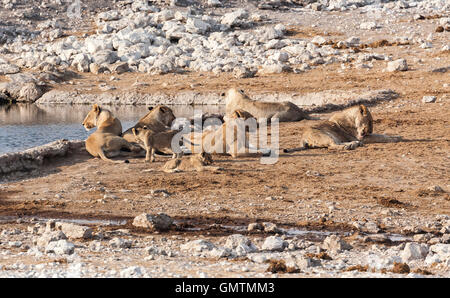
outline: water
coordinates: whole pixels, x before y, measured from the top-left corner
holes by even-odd
[[[0,106],[0,154],[11,152],[15,152],[46,144],[59,139],[74,139],[83,140],[96,130],[94,129],[88,132],[81,124],[87,113],[91,110],[91,105],[18,105]],[[139,119],[148,112],[147,107],[143,106],[106,106],[113,114],[121,120],[123,131],[133,126]],[[192,118],[195,111],[200,110],[204,113],[224,113],[224,107],[219,105],[187,106],[176,105],[178,106],[169,106],[173,110],[176,117]]]

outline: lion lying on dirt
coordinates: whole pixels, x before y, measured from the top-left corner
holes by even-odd
[[[110,111],[102,108],[96,104],[94,104],[92,109],[85,118],[82,124],[88,132],[92,128],[97,127],[97,131],[90,135],[85,142],[87,151],[94,157],[100,157],[102,160],[115,163],[123,163],[123,161],[113,161],[107,157],[115,157],[121,154],[121,150],[125,149],[136,152],[142,149],[133,145],[120,136],[122,132],[122,126],[120,120],[114,117]]]
[[[238,90],[234,88],[230,88],[226,93],[222,94],[225,98],[226,104],[226,117],[230,117],[234,111],[240,109],[248,112],[257,118],[265,118],[267,119],[278,118],[280,122],[297,121],[308,119],[307,114],[294,104],[290,102],[283,102],[279,103],[269,102],[261,102],[252,100],[245,94],[243,90]]]
[[[197,154],[187,157],[172,159],[165,163],[165,164],[162,168],[163,171],[167,173],[181,172],[184,171],[218,171],[222,169],[219,167],[214,167],[209,165],[213,162],[211,154],[204,152]]]
[[[239,157],[259,157],[270,153],[270,149],[257,150],[250,145],[248,134],[250,132],[255,132],[257,127],[256,119],[249,112],[239,109],[237,109],[229,116],[227,121],[222,124],[217,130],[206,130],[199,134],[194,132],[189,134],[184,138],[190,140],[191,145],[194,145],[201,140],[203,151],[213,154],[223,154],[230,155],[234,158]],[[239,128],[239,120],[244,121],[250,119],[254,119],[254,125],[242,126]],[[191,151],[195,152],[193,147],[191,146]],[[254,152],[249,152],[251,148]],[[243,121],[241,124],[245,124]]]
[[[135,138],[139,144],[143,145],[146,151],[146,155],[145,162],[153,162],[155,159],[155,151],[157,150],[160,152],[167,154],[172,154],[172,158],[179,157],[183,155],[183,151],[177,152],[173,152],[172,147],[172,140],[174,136],[180,132],[180,130],[167,130],[160,132],[155,131],[146,126],[142,126],[144,127],[132,128],[132,132]]]
[[[170,130],[170,127],[175,119],[175,115],[174,115],[172,110],[168,107],[163,105],[158,105],[158,106],[149,108],[149,112],[138,121],[137,124],[125,131],[122,135],[123,138],[129,142],[134,143],[138,143],[136,138],[132,131],[133,128],[139,128],[145,126],[155,132],[159,132],[167,130]]]
[[[303,131],[300,141],[301,147],[290,149],[284,149],[284,152],[291,152],[303,150],[310,148],[316,148],[325,147],[331,149],[352,150],[366,143],[380,143],[397,142],[403,139],[398,136],[390,136],[377,134],[373,134],[373,119],[371,114],[365,105],[359,105],[347,109],[341,112],[334,114],[329,120],[323,121],[315,121]]]

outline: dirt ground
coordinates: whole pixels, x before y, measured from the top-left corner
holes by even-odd
[[[215,155],[214,164],[225,169],[217,173],[205,172],[167,174],[159,170],[168,157],[157,157],[156,163],[148,164],[141,158],[131,158],[129,164],[110,164],[91,157],[86,153],[60,159],[47,164],[39,171],[12,177],[10,181],[0,184],[0,216],[31,216],[43,218],[124,219],[130,221],[140,213],[166,213],[184,225],[161,235],[179,235],[192,240],[205,232],[186,229],[190,227],[209,227],[214,224],[245,226],[253,222],[270,221],[282,227],[303,227],[327,230],[353,231],[355,222],[376,221],[385,232],[404,234],[407,226],[420,226],[424,232],[431,228],[427,223],[431,222],[439,215],[450,215],[450,118],[449,73],[431,72],[433,68],[450,66],[450,52],[431,54],[418,51],[418,45],[404,46],[384,46],[379,52],[408,59],[409,70],[405,72],[384,73],[386,62],[375,62],[372,69],[342,69],[340,64],[325,65],[304,73],[285,73],[238,80],[228,74],[217,75],[204,73],[171,74],[160,76],[125,74],[119,76],[121,80],[108,83],[122,89],[135,79],[150,84],[139,91],[146,92],[163,91],[167,93],[194,89],[200,92],[224,90],[237,85],[250,93],[257,91],[306,93],[328,90],[362,90],[391,89],[399,93],[399,98],[369,107],[374,118],[374,132],[402,136],[405,140],[399,143],[369,144],[351,151],[335,151],[324,149],[313,149],[290,154],[280,153],[278,162],[272,165],[262,165],[259,158],[234,158]],[[280,124],[280,149],[296,147],[305,121]],[[109,80],[109,75],[85,75],[77,81],[78,87],[68,85],[58,88],[78,88]],[[232,230],[208,228],[207,237],[229,235]],[[422,96],[433,95],[437,97],[436,103],[422,103]],[[137,235],[153,234],[135,228],[127,223],[127,228]],[[325,119],[331,115],[325,113],[313,115]],[[7,223],[3,227],[15,227],[15,223]],[[434,186],[438,186],[444,191],[436,191]]]

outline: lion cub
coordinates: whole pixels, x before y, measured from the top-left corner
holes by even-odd
[[[218,171],[222,169],[218,167],[209,166],[213,162],[211,154],[204,152],[198,154],[187,157],[173,159],[168,161],[162,168],[163,171],[167,173],[171,173],[185,171],[202,171],[206,170],[211,171]]]
[[[155,159],[155,151],[157,150],[164,153],[172,154],[172,158],[179,157],[183,155],[183,151],[177,152],[173,152],[171,144],[173,138],[176,134],[180,132],[179,130],[169,130],[161,132],[156,132],[146,126],[142,126],[144,127],[132,128],[133,134],[138,142],[138,143],[143,144],[146,151],[146,155],[145,162],[153,162]]]

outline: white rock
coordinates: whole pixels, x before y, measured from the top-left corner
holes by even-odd
[[[70,254],[74,252],[75,245],[70,242],[66,240],[56,240],[58,241],[53,241],[48,244],[45,249],[46,254],[47,253],[53,253],[61,255]]]
[[[392,61],[388,62],[387,68],[385,69],[389,72],[400,71],[406,71],[408,70],[408,66],[406,60],[404,59],[399,59]]]
[[[271,236],[266,238],[262,246],[263,251],[264,250],[273,251],[283,251],[286,246],[287,246],[287,242],[281,239],[280,237],[276,236]]]
[[[62,222],[57,222],[55,225],[57,229],[61,230],[67,237],[71,239],[75,239],[79,238],[86,239],[92,238],[92,232],[93,232],[92,228],[75,224]]]
[[[10,74],[14,74],[19,72],[20,70],[20,68],[15,65],[6,63],[2,63],[4,64],[0,64],[0,75]]]
[[[204,34],[211,29],[211,25],[210,24],[205,22],[200,19],[196,18],[188,18],[185,27],[187,32],[193,33],[196,34]]]
[[[83,72],[88,72],[89,70],[90,59],[88,55],[82,53],[74,56],[73,61],[71,65],[74,67],[76,67],[78,71]]]
[[[436,100],[437,99],[436,96],[425,96],[422,98],[422,102],[425,103],[434,103]]]
[[[53,231],[55,232],[50,231],[48,232],[46,232],[36,239],[35,239],[34,243],[35,242],[38,248],[45,248],[50,242],[62,240],[67,239],[67,238],[63,232],[61,231]]]
[[[132,244],[132,241],[127,240],[120,238],[116,237],[109,241],[109,245],[114,248],[131,248]]]
[[[249,14],[247,10],[243,9],[238,9],[238,10],[228,13],[223,16],[221,20],[221,24],[231,26],[229,27],[237,26],[241,25],[243,23],[243,19],[244,19],[248,18]]]
[[[183,250],[193,252],[199,252],[210,251],[216,248],[214,244],[208,241],[199,239],[200,240],[196,240],[190,241],[180,246],[180,249]]]
[[[446,259],[449,259],[450,257],[450,244],[435,244],[430,247],[430,251]]]
[[[247,254],[247,253],[251,253],[257,251],[257,247],[251,242],[251,240],[244,236],[240,234],[234,234],[229,236],[228,236],[225,244],[225,248],[227,248],[231,250],[238,256],[243,256]]]
[[[339,237],[340,236],[334,235],[329,235],[324,241],[322,245],[323,248],[330,251],[337,253],[340,253],[346,250],[349,250],[353,247],[350,245]]]
[[[376,23],[377,22],[365,22],[360,24],[360,29],[372,30],[377,28],[378,27]]]
[[[324,37],[320,36],[315,36],[311,41],[311,42],[316,44],[321,45],[325,44],[327,41]]]
[[[218,0],[208,0],[208,6],[215,7],[221,7],[222,5],[222,3]]]
[[[401,257],[404,263],[405,262],[420,259],[425,259],[428,253],[428,247],[426,244],[422,244],[411,242],[410,242],[406,244],[404,249],[401,253]]]
[[[167,215],[163,213],[161,213],[157,215],[152,215],[144,213],[140,215],[136,217],[135,217],[132,224],[137,227],[150,228],[148,229],[157,230],[168,230],[173,223],[173,219],[171,218]]]
[[[129,267],[120,271],[119,275],[123,278],[138,278],[142,276],[142,271],[141,267],[137,266],[133,266]]]

